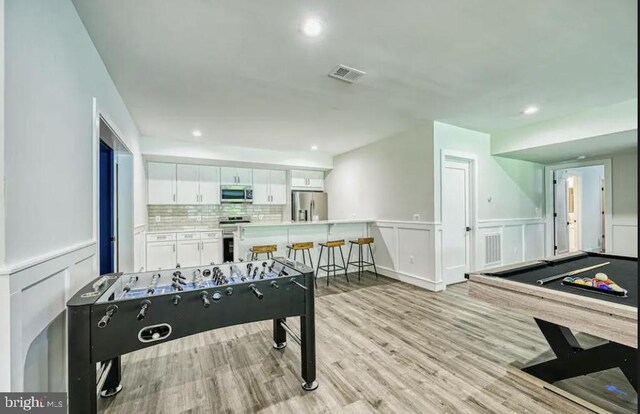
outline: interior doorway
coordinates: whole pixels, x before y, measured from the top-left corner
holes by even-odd
[[[553,182],[554,190],[553,216],[554,220],[554,254],[561,254],[580,250],[601,252],[605,251],[605,190],[605,165],[593,165],[581,167],[567,168],[554,170]]]
[[[126,271],[133,271],[133,161],[132,154],[119,137],[104,119],[100,116],[99,123],[98,191],[98,233],[99,269],[101,274]]]
[[[442,226],[442,275],[444,284],[448,285],[465,281],[464,275],[471,270],[472,253],[473,189],[473,160],[454,156],[444,155],[442,162],[442,179],[441,204]]]

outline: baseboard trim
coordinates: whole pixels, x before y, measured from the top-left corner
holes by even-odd
[[[397,280],[435,292],[444,290],[445,286],[443,282],[436,282],[429,280],[424,279],[417,276],[402,272],[397,271],[386,267],[381,266],[377,266],[378,272],[383,275],[393,279]]]

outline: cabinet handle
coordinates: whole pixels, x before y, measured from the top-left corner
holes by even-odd
[[[176,247],[175,242],[172,246],[173,253],[174,252],[176,251]]]
[[[177,195],[173,194],[173,202],[177,201],[176,200],[176,196]]]

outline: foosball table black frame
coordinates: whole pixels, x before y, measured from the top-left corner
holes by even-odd
[[[296,270],[297,276],[259,280],[228,286],[219,286],[215,293],[224,294],[220,301],[203,307],[203,298],[212,294],[214,289],[208,288],[187,291],[174,295],[148,296],[148,313],[143,321],[135,320],[140,308],[141,299],[130,299],[117,302],[117,311],[112,314],[110,322],[105,326],[101,322],[114,302],[97,302],[99,298],[124,274],[120,273],[102,276],[98,293],[95,288],[96,279],[81,289],[68,302],[68,376],[69,414],[92,414],[97,412],[97,401],[98,393],[103,397],[113,396],[121,390],[121,356],[127,353],[206,331],[241,324],[273,319],[273,348],[282,349],[287,346],[287,334],[301,346],[301,365],[302,389],[309,391],[317,389],[316,368],[314,298],[314,274],[311,268],[283,258],[276,260]],[[139,338],[143,327],[151,327],[167,325],[170,334],[162,339],[144,342]],[[290,329],[286,322],[287,317],[300,317],[300,336]],[[98,364],[102,365],[104,374],[98,377]],[[174,303],[176,296],[180,296],[179,303]],[[256,292],[263,296],[259,298]]]

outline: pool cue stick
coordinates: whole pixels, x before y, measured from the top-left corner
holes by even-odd
[[[548,282],[551,282],[565,277],[572,276],[592,270],[598,268],[605,266],[610,264],[610,262],[603,263],[567,272],[542,279],[536,281],[537,285],[542,285]]]

